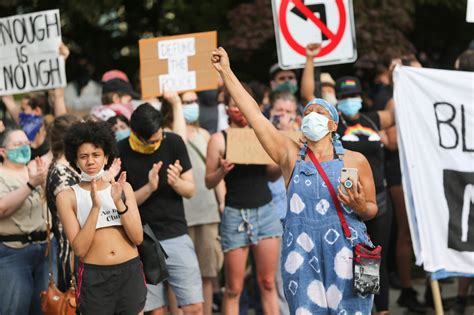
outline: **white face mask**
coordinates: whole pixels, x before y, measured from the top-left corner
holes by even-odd
[[[97,174],[90,176],[92,175],[89,175],[81,169],[81,181],[88,182],[90,182],[95,179],[98,179],[102,177],[105,171],[103,166],[102,168]]]
[[[303,135],[307,138],[312,141],[318,141],[328,134],[329,130],[328,125],[329,119],[323,115],[319,114],[315,112],[311,112],[303,118],[301,128]]]

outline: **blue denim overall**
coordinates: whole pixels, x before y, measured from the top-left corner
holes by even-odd
[[[328,189],[322,178],[311,161],[304,161],[305,151],[300,153],[302,159],[297,161],[288,186],[288,209],[284,224],[281,261],[285,295],[288,302],[291,314],[301,315],[318,314],[359,315],[367,315],[371,313],[373,298],[373,294],[364,297],[354,293],[352,288],[353,268],[352,260],[353,252],[353,246],[357,243],[371,244],[367,234],[365,225],[350,208],[343,205],[344,214],[351,231],[351,239],[346,239],[337,212]],[[344,151],[340,150],[340,158],[320,163],[336,191],[339,184],[341,169],[344,165],[342,158]]]

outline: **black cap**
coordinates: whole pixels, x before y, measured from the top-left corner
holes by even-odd
[[[344,97],[348,95],[361,94],[362,92],[361,85],[359,79],[356,77],[348,76],[344,76],[346,77],[342,77],[337,80],[335,86],[336,96],[338,99],[342,97]]]
[[[126,94],[131,95],[133,99],[141,99],[140,94],[134,91],[130,83],[125,81],[121,79],[116,78],[104,82],[102,88],[102,94],[104,94],[114,92],[120,92]]]

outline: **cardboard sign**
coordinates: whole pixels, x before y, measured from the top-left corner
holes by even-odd
[[[144,39],[139,41],[142,96],[145,98],[162,95],[164,91],[187,91],[191,90],[196,91],[208,90],[217,88],[217,74],[210,61],[211,53],[217,46],[217,31],[198,33],[156,38]]]
[[[59,55],[59,49],[61,42],[61,28],[59,10],[49,10],[33,13],[8,17],[0,19],[0,95],[8,95],[40,90],[66,86],[65,62],[63,57]]]
[[[275,163],[267,154],[257,138],[253,129],[249,128],[229,128],[227,132],[227,144],[226,159],[235,164],[256,164],[260,165],[275,164]],[[302,137],[302,133],[298,131],[281,131],[281,133],[290,138],[296,142]]]

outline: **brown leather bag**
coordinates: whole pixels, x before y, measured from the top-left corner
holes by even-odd
[[[57,287],[53,278],[52,267],[52,261],[51,240],[50,236],[51,232],[50,230],[49,209],[47,211],[47,241],[48,239],[47,253],[49,256],[49,283],[46,291],[41,292],[40,296],[41,300],[41,310],[46,315],[75,315],[77,306],[76,301],[76,289],[74,273],[74,254],[71,252],[71,286],[65,293],[61,292]]]
[[[76,315],[76,302],[75,289],[72,287],[68,289],[65,293],[61,292],[56,286],[54,280],[50,279],[49,284],[47,290],[41,293],[41,308],[42,312],[46,315]]]

